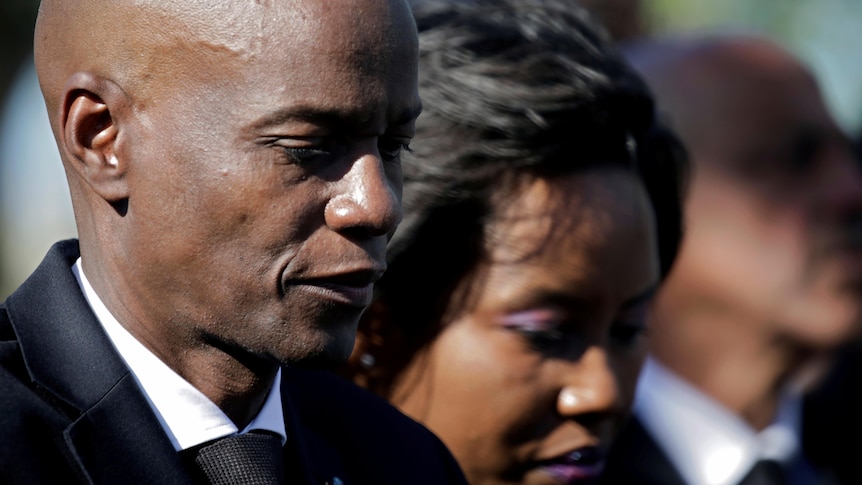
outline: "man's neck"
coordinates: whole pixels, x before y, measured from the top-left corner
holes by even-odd
[[[184,380],[186,386],[191,385],[225,415],[238,430],[242,430],[258,415],[269,395],[279,368],[278,364],[263,359],[250,357],[245,353],[214,345],[203,338],[167,336],[158,333],[170,331],[164,325],[155,329],[142,325],[129,324],[130,316],[125,314],[127,320],[123,324],[107,307],[104,301],[91,284],[79,259],[75,266],[75,271],[82,289],[101,324],[106,330],[120,353],[138,379],[145,378],[144,390],[148,395],[164,387],[163,378]],[[154,368],[164,368],[168,374],[154,378],[142,374],[151,375]],[[165,342],[174,343],[166,347]],[[147,390],[147,384],[153,389]]]

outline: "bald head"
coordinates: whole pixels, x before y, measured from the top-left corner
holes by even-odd
[[[149,109],[157,102],[187,103],[193,98],[207,98],[210,103],[219,104],[226,100],[214,98],[212,86],[261,84],[262,71],[249,68],[254,65],[264,68],[275,50],[289,50],[291,58],[286,69],[276,72],[271,68],[267,74],[271,89],[283,90],[298,84],[313,88],[308,72],[290,68],[314,64],[316,56],[341,57],[347,63],[359,63],[358,71],[390,66],[391,58],[405,40],[407,49],[415,48],[415,29],[407,3],[400,0],[342,0],[281,2],[238,0],[193,0],[181,2],[165,2],[157,0],[45,0],[40,5],[34,40],[36,69],[62,159],[67,162],[76,156],[66,143],[69,108],[75,96],[83,93],[105,103],[113,120],[127,110],[147,123]],[[364,38],[334,35],[322,42],[322,32],[357,32]],[[79,199],[74,180],[70,177],[74,199]],[[395,59],[408,67],[413,59]],[[368,62],[367,52],[374,52],[374,62]]]
[[[366,15],[352,15],[341,20],[363,23],[369,34],[377,34],[380,46],[392,46],[392,31],[384,27],[397,17],[405,28],[413,28],[403,17],[410,12],[404,1],[365,2],[352,0],[280,2],[240,0],[193,0],[178,2],[143,0],[44,0],[40,5],[34,41],[36,67],[52,124],[55,128],[66,83],[74,72],[86,72],[118,84],[133,104],[145,104],[148,97],[159,95],[158,91],[177,84],[197,82],[213,73],[208,67],[219,65],[229,72],[229,61],[266,56],[267,38],[290,32],[300,54],[303,43],[315,42],[315,37],[303,34],[320,28],[320,22],[334,17],[325,13],[331,10],[350,12],[365,11]],[[333,49],[357,49],[349,44],[331,45]],[[388,49],[382,48],[379,53],[388,56]]]
[[[749,137],[762,135],[761,123],[797,121],[801,118],[789,112],[796,105],[808,104],[804,109],[814,110],[830,129],[835,128],[823,104],[817,84],[809,69],[785,49],[768,39],[751,35],[718,35],[711,37],[699,37],[649,40],[633,44],[626,49],[626,57],[645,77],[658,98],[661,111],[669,118],[694,153],[695,163],[704,163],[709,160],[728,159],[735,155],[728,152],[742,149],[741,145],[752,143]],[[806,98],[794,100],[785,110],[775,105],[794,97],[793,90],[811,93]],[[778,91],[772,96],[762,96],[769,91]]]
[[[180,56],[178,52],[171,53],[171,49],[205,41],[205,34],[208,27],[216,28],[215,22],[223,17],[211,14],[209,26],[204,1],[182,2],[138,2],[127,0],[108,1],[46,0],[41,3],[37,19],[34,42],[35,63],[52,122],[57,122],[56,115],[68,79],[76,72],[86,72],[96,77],[118,83],[128,95],[137,97],[143,95],[139,91],[149,85],[157,85],[167,75],[179,73],[178,65],[190,61],[186,56]],[[228,9],[233,2],[213,3],[212,10]],[[243,27],[230,32],[241,32],[248,29]]]

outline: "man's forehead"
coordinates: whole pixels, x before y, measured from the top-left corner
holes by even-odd
[[[40,6],[39,23],[46,27],[36,32],[36,40],[86,44],[86,49],[110,51],[168,41],[196,41],[212,50],[235,51],[248,51],[250,47],[271,45],[273,41],[288,41],[292,44],[316,45],[321,48],[342,43],[332,49],[339,49],[352,44],[357,33],[383,40],[393,31],[415,33],[409,8],[403,0],[302,0],[280,1],[252,0],[191,0],[180,2],[167,2],[156,0],[44,0]]]
[[[291,27],[286,22],[278,25],[277,34],[268,35],[265,29],[274,29],[276,17],[258,17],[254,24],[261,28],[260,32],[229,35],[205,25],[202,35],[186,38],[183,33],[169,34],[175,37],[157,47],[158,52],[149,52],[145,73],[164,72],[160,79],[173,75],[174,82],[156,82],[141,92],[141,101],[153,100],[166,110],[203,105],[219,106],[232,105],[233,114],[240,123],[253,131],[278,131],[278,127],[303,125],[357,127],[376,133],[386,131],[386,127],[401,126],[404,132],[412,131],[412,123],[422,106],[418,99],[416,74],[418,55],[412,18],[398,18],[399,13],[388,12],[387,0],[359,0],[384,9],[390,18],[382,30],[392,32],[380,34],[379,29],[369,36],[366,22],[358,21],[356,14],[343,10],[335,12],[317,6],[297,10]],[[313,18],[329,15],[334,17],[332,26],[322,27],[327,21]]]
[[[275,46],[335,51],[349,49],[365,41],[366,46],[377,44],[391,44],[392,31],[411,32],[402,27],[413,28],[407,7],[399,8],[400,0],[292,0],[288,2],[235,1],[217,1],[207,8],[192,8],[174,5],[181,2],[169,2],[171,6],[165,7],[163,1],[144,10],[161,26],[181,24],[183,31],[168,31],[174,39],[195,39],[211,49],[229,52],[242,52],[271,49]],[[164,26],[156,31],[169,29]]]

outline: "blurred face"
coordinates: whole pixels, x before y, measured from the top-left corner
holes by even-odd
[[[357,319],[370,300],[372,285],[385,269],[385,245],[400,219],[401,177],[399,151],[409,142],[420,107],[416,86],[416,33],[408,10],[401,3],[364,0],[348,1],[330,9],[327,3],[310,0],[256,4],[224,3],[203,22],[182,28],[164,20],[177,37],[162,47],[166,61],[154,62],[150,76],[173,76],[167,81],[146,86],[135,107],[138,117],[128,126],[119,156],[130,159],[128,214],[131,223],[124,239],[129,260],[123,273],[131,275],[132,301],[142,302],[152,333],[164,333],[164,340],[203,341],[218,348],[291,363],[315,358],[344,359],[352,348]],[[179,57],[183,63],[164,65]]]
[[[548,485],[588,483],[601,468],[603,451],[628,410],[645,352],[645,321],[647,306],[659,279],[653,215],[643,188],[630,172],[605,170],[531,182],[488,224],[486,258],[459,291],[469,291],[473,298],[467,310],[457,312],[436,340],[411,362],[393,390],[393,401],[440,436],[458,460],[472,485],[513,484]]]
[[[714,306],[730,311],[740,321],[760,322],[769,334],[778,334],[809,345],[830,347],[856,329],[862,302],[862,247],[860,210],[862,182],[850,142],[842,134],[827,111],[814,79],[795,62],[772,51],[752,50],[757,66],[746,66],[752,74],[738,73],[738,87],[729,82],[719,124],[712,129],[712,143],[694,151],[697,167],[686,210],[687,238],[668,287],[678,289],[677,301]]]

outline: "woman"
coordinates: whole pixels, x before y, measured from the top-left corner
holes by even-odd
[[[621,420],[627,415],[645,353],[645,317],[652,295],[674,259],[680,239],[680,195],[686,155],[674,136],[656,124],[652,98],[642,82],[616,54],[609,39],[571,2],[498,1],[486,2],[424,2],[413,5],[420,34],[420,91],[424,106],[410,154],[404,154],[404,220],[392,240],[389,269],[378,284],[376,298],[361,322],[355,350],[345,374],[361,385],[375,391],[439,435],[455,455],[472,485],[588,483],[600,473],[605,451]]]

